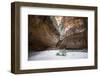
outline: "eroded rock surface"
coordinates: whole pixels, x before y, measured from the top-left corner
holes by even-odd
[[[82,49],[87,48],[87,29],[88,31],[87,26],[87,18],[83,17],[85,18],[79,17],[74,17],[52,16],[41,16],[29,15],[28,28],[28,38],[29,42],[28,47],[29,45],[29,50],[33,50],[35,51],[40,50],[40,51],[48,49],[64,49],[62,48],[71,49]]]

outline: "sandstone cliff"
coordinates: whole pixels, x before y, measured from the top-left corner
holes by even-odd
[[[64,25],[64,29],[61,31],[66,30],[64,31],[65,33],[61,35],[63,36],[62,40],[60,40],[59,25],[58,26],[56,16],[43,16],[29,15],[28,18],[28,42],[29,50],[40,51],[42,51],[48,49],[64,49],[62,48],[71,49],[82,49],[87,48],[87,29],[88,31],[87,26],[87,18],[77,17],[64,17],[62,16],[59,21],[61,21],[58,23],[62,24],[63,27]],[[57,18],[59,18],[58,16]]]

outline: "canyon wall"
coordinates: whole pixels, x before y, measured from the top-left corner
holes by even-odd
[[[53,16],[52,15],[52,19],[50,16],[43,16],[29,15],[28,18],[28,42],[29,50],[40,51],[46,50],[49,49],[65,49],[63,48],[70,49],[86,49],[87,47],[87,29],[88,31],[87,26],[87,18],[83,17],[85,18],[79,17],[65,17],[65,16],[60,19],[60,20],[58,19],[60,22],[58,23],[63,25],[61,26],[64,26],[65,34],[64,32],[63,38],[64,39],[60,40],[60,34],[58,30],[59,29],[59,25],[57,24],[57,18],[58,18],[60,17],[55,18],[57,17]]]

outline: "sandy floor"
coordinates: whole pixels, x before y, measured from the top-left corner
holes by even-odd
[[[62,59],[82,59],[82,58],[87,58],[88,57],[88,53],[87,52],[82,52],[82,50],[74,51],[75,50],[69,52],[69,50],[67,50],[66,56],[60,56],[60,55],[57,55],[58,52],[59,52],[59,50],[53,50],[51,51],[49,50],[49,51],[47,50],[46,51],[41,51],[41,52],[31,52],[29,53],[29,58],[28,58],[29,60],[62,60]],[[74,51],[74,52],[73,51]]]

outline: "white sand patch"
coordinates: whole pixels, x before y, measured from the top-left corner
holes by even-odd
[[[32,60],[60,60],[65,59],[63,60],[68,59],[77,59],[88,58],[88,53],[86,52],[82,52],[82,50],[77,50],[79,51],[74,50],[76,51],[73,50],[73,52],[71,51],[70,53],[69,50],[67,50],[68,52],[67,51],[66,56],[60,56],[56,55],[59,51],[60,50],[55,50],[49,51],[51,50],[48,51],[47,49],[46,51],[36,52],[30,52],[29,54],[29,58],[27,59]]]

